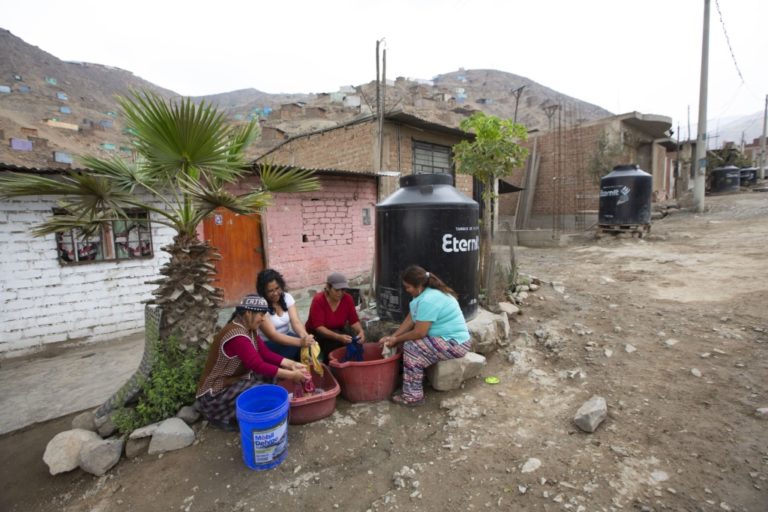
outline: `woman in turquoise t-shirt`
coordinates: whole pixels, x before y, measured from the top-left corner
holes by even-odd
[[[406,269],[402,278],[405,291],[413,297],[409,307],[411,311],[393,334],[380,339],[379,343],[388,347],[394,347],[403,343],[404,376],[402,393],[393,396],[392,401],[410,407],[424,404],[423,377],[426,368],[439,361],[463,357],[470,349],[470,335],[454,291],[436,276],[414,264]]]

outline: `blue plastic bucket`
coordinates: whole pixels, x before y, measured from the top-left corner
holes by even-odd
[[[246,465],[253,470],[268,470],[277,466],[287,457],[288,439],[288,414],[290,406],[288,392],[280,386],[268,384],[254,386],[240,394],[236,400],[236,413],[239,423],[243,458]]]

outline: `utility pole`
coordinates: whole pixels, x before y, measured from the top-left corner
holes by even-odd
[[[383,38],[376,41],[376,108],[377,142],[378,147],[377,156],[377,172],[383,171],[383,124],[385,104],[386,84],[386,47],[383,51],[383,56],[380,49],[381,43],[386,40]]]
[[[761,140],[760,158],[759,165],[759,179],[765,179],[766,155],[766,134],[768,123],[768,95],[766,95],[765,103],[764,118],[762,135]]]
[[[386,104],[386,46],[382,53],[382,72],[380,93],[381,97],[379,108],[378,126],[379,126],[378,132],[379,136],[379,170],[382,170],[384,150],[383,145],[383,133],[384,119]]]
[[[699,213],[704,211],[705,184],[707,164],[706,157],[707,105],[708,71],[709,36],[710,14],[710,0],[704,0],[704,14],[701,67],[698,121],[698,130],[696,148],[696,172],[694,180],[694,201],[695,211]]]

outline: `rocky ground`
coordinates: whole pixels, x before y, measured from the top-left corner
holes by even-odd
[[[768,509],[768,422],[757,410],[768,406],[768,280],[765,276],[768,232],[768,194],[745,194],[707,198],[709,213],[698,215],[683,210],[656,222],[648,238],[577,239],[562,249],[517,249],[521,272],[539,277],[545,285],[530,294],[511,323],[510,343],[490,357],[481,377],[465,383],[463,390],[445,392],[428,391],[426,406],[410,410],[387,402],[352,405],[340,399],[336,413],[323,421],[289,428],[289,458],[274,471],[252,472],[243,466],[238,435],[196,425],[199,437],[192,447],[162,455],[123,460],[103,478],[79,470],[51,477],[41,458],[47,442],[58,432],[70,428],[71,416],[1,437],[0,448],[5,463],[0,468],[0,510],[9,511],[292,511],[300,509],[366,511],[431,510],[647,510],[762,511]],[[606,398],[609,417],[590,435],[572,423],[576,410],[594,394]],[[500,384],[486,384],[485,376],[498,376]]]

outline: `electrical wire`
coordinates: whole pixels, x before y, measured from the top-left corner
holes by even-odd
[[[742,83],[745,83],[745,80],[738,65],[726,28],[720,7],[718,0],[715,0],[716,7],[718,12],[722,28],[733,62],[739,77],[740,77]]]

